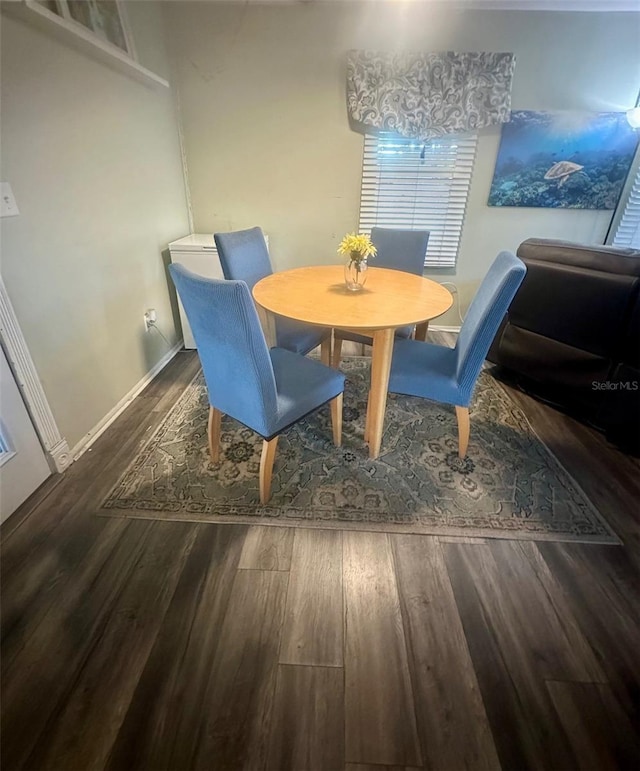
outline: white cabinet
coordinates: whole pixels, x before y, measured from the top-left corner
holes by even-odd
[[[189,270],[199,275],[209,278],[223,279],[224,277],[212,234],[192,234],[172,242],[169,245],[170,254],[172,263],[179,263]],[[190,349],[197,348],[183,307],[178,296],[180,314],[185,348]]]
[[[213,236],[213,234],[192,234],[169,243],[171,262],[181,264],[189,270],[204,277],[222,279],[224,278]],[[178,296],[179,309],[185,348],[190,349],[197,348],[183,307]],[[269,248],[269,237],[265,234],[265,243]]]

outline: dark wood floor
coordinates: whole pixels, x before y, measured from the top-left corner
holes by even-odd
[[[2,528],[2,769],[36,771],[242,769],[298,770],[467,769],[637,769],[640,765],[640,464],[610,447],[600,435],[522,394],[514,393],[538,431],[620,535],[624,546],[543,543],[115,519],[94,516],[98,503],[191,378],[198,364],[193,353],[181,353],[65,475],[52,479]]]

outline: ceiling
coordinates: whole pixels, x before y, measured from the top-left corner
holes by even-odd
[[[640,0],[441,0],[440,5],[446,5],[485,9],[545,10],[550,11],[612,11],[619,10],[640,12]]]
[[[416,3],[429,4],[441,7],[479,9],[566,11],[595,11],[599,12],[612,11],[632,11],[640,14],[640,0],[386,0],[387,2],[404,3]],[[344,2],[353,2],[353,0],[196,0],[202,2],[273,4],[298,4]],[[382,2],[385,0],[355,0],[355,2]],[[179,0],[181,2],[193,2],[194,0]]]

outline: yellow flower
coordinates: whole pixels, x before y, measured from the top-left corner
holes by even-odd
[[[376,253],[376,248],[372,243],[369,236],[365,234],[358,234],[352,233],[345,236],[342,240],[337,251],[341,254],[350,254],[352,261],[360,262],[368,257],[374,257]]]

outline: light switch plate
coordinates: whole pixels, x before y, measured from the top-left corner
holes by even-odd
[[[19,211],[13,192],[9,183],[5,182],[0,182],[0,216],[3,217],[15,216],[19,215]]]

